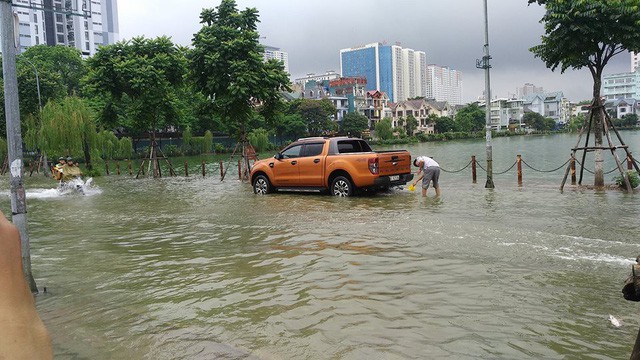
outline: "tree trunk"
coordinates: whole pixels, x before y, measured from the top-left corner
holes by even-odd
[[[91,158],[89,146],[88,142],[85,139],[84,141],[83,148],[86,167],[88,170],[92,170]]]
[[[595,145],[597,147],[602,147],[603,141],[603,124],[605,116],[604,115],[604,104],[602,101],[600,93],[601,91],[602,71],[599,69],[594,77],[594,83],[593,94],[594,98],[593,118],[593,126]],[[602,149],[595,149],[594,186],[599,187],[604,187],[604,174],[603,169],[604,161]]]

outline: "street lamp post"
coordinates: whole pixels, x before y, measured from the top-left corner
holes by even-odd
[[[30,65],[33,69],[35,73],[37,89],[37,93],[39,106],[39,110],[42,111],[42,107],[41,94],[39,76],[36,66],[30,61],[23,57],[19,57],[18,59],[24,61]]]
[[[26,196],[23,181],[24,171],[22,157],[23,153],[19,104],[16,58],[18,43],[14,30],[15,20],[11,0],[0,0],[0,26],[3,72],[4,80],[5,108],[7,141],[8,145],[8,156],[10,172],[11,206],[13,224],[18,228],[20,234],[23,271],[30,289],[35,294],[38,290],[31,269],[30,245],[27,229],[27,219]]]
[[[476,60],[476,67],[485,70],[485,105],[486,115],[485,119],[486,131],[486,143],[487,171],[487,179],[485,188],[494,189],[493,175],[492,154],[492,146],[491,142],[492,138],[491,129],[492,129],[491,122],[491,99],[490,76],[490,67],[491,69],[490,60],[491,58],[489,48],[488,12],[487,0],[484,0],[485,30],[485,36],[484,55],[482,60]]]

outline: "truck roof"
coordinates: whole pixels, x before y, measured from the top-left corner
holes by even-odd
[[[328,137],[324,136],[326,137],[313,137],[299,138],[296,142],[314,141],[323,140],[340,140],[351,139],[362,140],[359,138],[349,137],[345,136],[337,137]]]

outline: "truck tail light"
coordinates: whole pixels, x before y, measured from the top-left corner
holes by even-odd
[[[368,165],[369,169],[372,174],[378,174],[379,172],[379,159],[377,158],[370,158],[368,161]]]

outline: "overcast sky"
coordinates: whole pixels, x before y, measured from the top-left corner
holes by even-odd
[[[427,62],[463,71],[464,101],[474,101],[484,91],[484,72],[475,68],[476,59],[483,57],[484,31],[483,0],[397,0],[393,1],[371,0],[330,0],[318,1],[296,0],[237,0],[238,8],[256,7],[260,15],[259,30],[263,44],[278,47],[289,53],[289,64],[292,80],[308,73],[322,73],[328,70],[340,71],[339,50],[375,42],[399,43],[404,47],[427,52]],[[545,11],[538,6],[527,6],[527,0],[489,0],[489,24],[492,61],[492,90],[494,96],[507,97],[526,82],[544,87],[545,91],[562,91],[572,102],[591,98],[592,83],[589,71],[550,72],[540,59],[535,59],[528,49],[539,43],[544,27],[538,22]],[[178,44],[190,45],[193,34],[200,29],[199,16],[202,8],[212,8],[219,5],[220,0],[183,0],[179,2],[166,0],[118,0],[121,40],[143,35],[149,37],[168,35]],[[604,73],[630,72],[630,57],[627,52],[617,56],[608,66]]]

